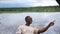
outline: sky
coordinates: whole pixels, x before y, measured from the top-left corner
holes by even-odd
[[[25,24],[25,17],[27,16],[31,16],[33,20],[32,24],[31,25],[38,28],[43,28],[43,26],[47,26],[51,21],[55,20],[54,24],[55,25],[51,27],[45,32],[41,34],[60,34],[60,13],[57,12],[53,13],[41,13],[35,12],[37,13],[31,12],[33,13],[21,13],[9,14],[0,14],[0,34],[16,34],[17,29],[19,25]]]
[[[0,8],[11,7],[30,7],[43,6],[59,6],[58,3],[54,0],[0,0]]]

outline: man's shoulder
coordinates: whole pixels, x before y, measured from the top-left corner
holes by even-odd
[[[18,29],[22,28],[24,25],[19,25]]]

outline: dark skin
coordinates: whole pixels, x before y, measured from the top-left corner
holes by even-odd
[[[40,29],[38,30],[38,34],[42,33],[48,30],[48,28],[54,25],[55,20],[51,22],[45,27],[46,28]],[[26,26],[30,26],[31,23],[32,25],[32,19],[29,15],[25,20],[26,22],[25,26],[26,24]]]

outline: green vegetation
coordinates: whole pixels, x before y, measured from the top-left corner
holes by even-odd
[[[50,6],[48,7],[33,7],[25,8],[27,7],[23,8],[0,8],[0,13],[14,13],[25,12],[60,12],[60,6]]]

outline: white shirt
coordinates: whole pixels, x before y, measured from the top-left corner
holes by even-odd
[[[38,33],[38,29],[28,26],[24,25],[22,25],[18,27],[18,31],[17,34],[37,34]]]

